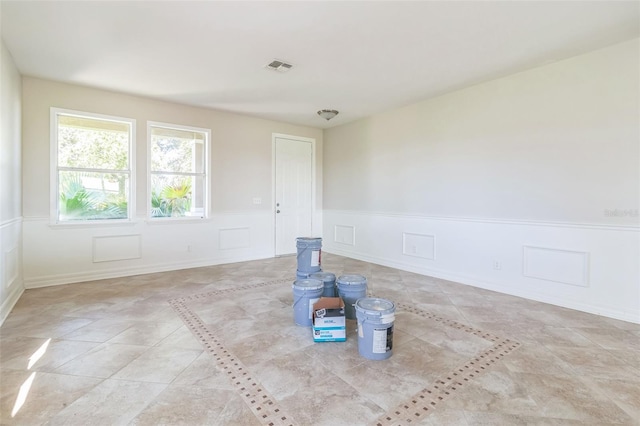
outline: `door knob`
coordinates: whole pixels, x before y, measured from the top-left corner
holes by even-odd
[[[280,213],[280,210],[277,210],[276,213]]]

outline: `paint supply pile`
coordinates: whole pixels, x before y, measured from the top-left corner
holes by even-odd
[[[298,237],[296,241],[297,253],[297,262],[296,279],[292,285],[293,299],[294,321],[296,325],[311,327],[314,342],[346,342],[346,319],[357,320],[358,350],[360,355],[371,360],[387,360],[392,354],[395,313],[395,304],[391,301],[379,298],[367,297],[368,282],[366,277],[356,274],[345,274],[336,278],[336,274],[321,271],[321,252],[322,238]]]

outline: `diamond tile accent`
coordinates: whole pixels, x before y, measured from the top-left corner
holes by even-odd
[[[217,290],[183,297],[169,301],[171,306],[208,352],[214,357],[214,361],[220,370],[226,372],[228,379],[259,421],[268,426],[297,425],[294,419],[265,388],[235,354],[225,346],[225,342],[189,307],[190,302],[200,302],[209,301],[212,305],[223,295],[229,295],[237,292],[281,286],[289,280],[278,280]],[[456,391],[477,378],[520,346],[519,342],[492,334],[447,318],[442,317],[406,303],[397,303],[397,312],[406,312],[419,317],[431,326],[435,325],[453,328],[493,343],[489,348],[479,353],[455,369],[443,375],[430,386],[421,390],[405,402],[388,411],[372,423],[378,426],[385,426],[411,424],[428,416],[442,403],[455,395]]]

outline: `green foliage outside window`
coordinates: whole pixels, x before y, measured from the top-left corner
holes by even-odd
[[[67,172],[61,175],[60,189],[59,212],[61,220],[91,220],[114,219],[127,219],[127,201],[124,195],[105,192],[86,188],[83,183],[83,180],[90,179],[97,179],[86,173]],[[118,180],[113,177],[112,180]]]
[[[166,185],[158,192],[154,190],[152,193],[151,205],[152,203],[152,217],[181,217],[191,210],[191,185],[188,180],[184,180],[176,185]]]

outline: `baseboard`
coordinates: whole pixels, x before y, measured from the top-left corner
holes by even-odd
[[[212,259],[202,259],[185,262],[166,263],[126,268],[113,268],[106,271],[90,271],[67,274],[51,275],[24,279],[24,288],[30,289],[92,281],[155,273],[164,272],[234,263],[265,259],[273,257],[272,253],[261,253],[253,256],[244,256],[228,257]]]
[[[14,288],[9,294],[0,307],[0,326],[2,325],[24,292],[25,288],[21,285],[14,285],[10,287]]]
[[[334,247],[323,247],[323,251],[329,253],[406,271],[432,277],[446,280],[514,296],[588,313],[607,317],[633,323],[640,324],[640,313],[627,311],[606,307],[596,307],[575,302],[551,297],[534,292],[518,290],[495,283],[451,271],[447,271],[424,267],[419,267],[407,263],[399,262],[355,252],[337,249]]]

